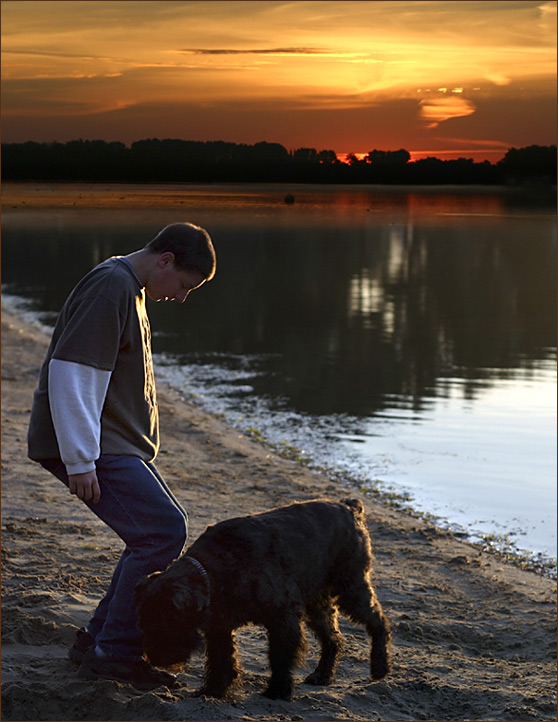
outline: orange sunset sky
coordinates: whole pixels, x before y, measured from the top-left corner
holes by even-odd
[[[556,144],[556,0],[355,0],[224,1],[2,0],[2,142],[65,141],[82,138],[130,143],[145,138],[180,138],[190,140],[223,140],[238,143],[277,142],[292,150],[302,147],[333,150],[341,154],[405,148],[416,158],[426,155],[498,161],[510,147]]]

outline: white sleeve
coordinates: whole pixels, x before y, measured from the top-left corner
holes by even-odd
[[[51,414],[62,459],[68,474],[84,473],[94,470],[96,461],[100,455],[101,415],[111,375],[110,371],[101,370],[87,365],[52,358],[49,364],[48,383],[48,393]]]

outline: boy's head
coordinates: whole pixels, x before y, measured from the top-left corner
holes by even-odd
[[[174,223],[163,228],[145,247],[150,253],[159,254],[170,252],[174,255],[174,262],[180,269],[197,272],[202,275],[205,280],[209,281],[214,277],[216,270],[216,255],[210,235],[202,228],[190,223]]]

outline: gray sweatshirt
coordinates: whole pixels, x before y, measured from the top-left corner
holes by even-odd
[[[137,456],[148,462],[156,457],[159,446],[158,414],[152,361],[150,326],[145,306],[145,291],[129,263],[121,257],[113,257],[100,264],[85,276],[73,290],[63,307],[56,324],[34,397],[28,436],[28,454],[34,460],[60,458],[65,465],[69,475],[93,470],[99,454],[120,454]]]

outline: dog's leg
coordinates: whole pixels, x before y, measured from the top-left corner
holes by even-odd
[[[236,647],[233,632],[228,629],[209,629],[206,633],[206,657],[205,684],[197,694],[220,698],[224,697],[230,688],[240,675],[241,670],[236,652]]]
[[[391,639],[390,625],[376,596],[368,581],[363,579],[360,583],[356,582],[349,588],[345,588],[339,595],[339,606],[354,622],[364,624],[372,641],[371,658],[371,675],[373,679],[378,680],[386,676],[391,670],[389,647]]]
[[[273,621],[266,625],[268,630],[269,644],[269,655],[271,670],[271,677],[264,695],[272,699],[281,699],[288,700],[292,699],[294,687],[292,672],[293,667],[301,661],[305,646],[305,640],[301,623],[300,615],[282,610],[277,610]]]
[[[338,656],[342,646],[342,640],[338,625],[337,610],[333,605],[329,597],[307,607],[307,623],[318,639],[321,647],[321,654],[319,662],[315,670],[305,679],[305,683],[315,685],[329,685],[333,678]]]

